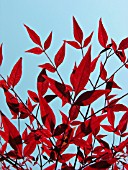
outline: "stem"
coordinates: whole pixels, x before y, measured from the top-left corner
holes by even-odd
[[[40,158],[40,166],[41,170],[43,170],[43,166],[42,161],[40,149],[38,144],[38,150]]]
[[[79,152],[80,147],[78,145],[77,149],[77,153],[75,159],[74,166],[74,170],[76,166],[76,165]]]

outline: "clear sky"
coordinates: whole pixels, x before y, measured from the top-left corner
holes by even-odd
[[[27,90],[36,90],[36,80],[35,78],[41,70],[37,66],[47,61],[44,56],[38,56],[30,54],[25,53],[24,51],[35,46],[29,38],[23,25],[25,24],[34,29],[40,36],[43,42],[51,31],[53,31],[53,40],[52,45],[48,52],[51,55],[52,59],[61,45],[64,39],[69,40],[73,40],[72,21],[72,16],[75,16],[77,20],[84,32],[85,36],[87,36],[94,30],[95,32],[93,41],[94,45],[93,51],[92,53],[94,58],[102,48],[100,46],[97,41],[97,35],[98,21],[102,16],[103,23],[108,33],[109,37],[114,39],[118,44],[123,38],[128,37],[128,0],[62,0],[5,0],[0,0],[0,43],[4,42],[3,43],[3,48],[4,60],[2,65],[0,68],[0,73],[5,77],[10,74],[10,72],[13,66],[20,57],[23,57],[23,75],[16,89],[23,99],[26,100],[27,96]],[[73,52],[72,53],[73,49],[69,47],[67,51],[68,58],[66,58],[65,63],[69,61],[69,65],[65,65],[59,69],[62,73],[65,80],[67,78],[67,74],[65,71],[72,62],[73,57],[77,60],[78,53]],[[10,114],[5,104],[5,100],[3,97],[3,92],[0,88],[0,108],[10,116]],[[121,75],[120,78],[120,84],[127,90],[128,79],[125,79],[125,81]],[[128,71],[123,70],[126,75]],[[71,66],[70,71],[71,73]]]

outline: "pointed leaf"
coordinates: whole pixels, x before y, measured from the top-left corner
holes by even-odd
[[[73,41],[64,41],[73,47],[77,49],[81,49],[81,46],[77,43],[79,42]]]
[[[26,25],[24,24],[25,27],[32,41],[41,47],[42,47],[40,38],[35,31],[31,29]]]
[[[44,43],[44,49],[46,50],[50,47],[52,39],[52,32],[51,32],[48,37]]]
[[[92,32],[84,41],[83,49],[85,47],[90,43],[94,32]]]
[[[15,84],[16,86],[19,81],[20,81],[22,74],[22,58],[20,58],[14,66],[8,79],[8,83],[14,88]]]
[[[81,44],[82,44],[83,36],[83,32],[79,25],[78,24],[74,16],[73,18],[73,31],[75,40],[79,42]]]
[[[14,149],[15,150],[17,151],[19,156],[22,156],[22,139],[20,135],[18,130],[16,128],[9,120],[4,114],[0,111],[1,116],[4,129],[7,134],[8,134],[9,138],[9,142],[10,144]]]
[[[27,91],[30,97],[34,102],[38,103],[39,101],[38,97],[36,93],[30,90]]]
[[[97,169],[99,169],[108,168],[112,165],[110,164],[106,161],[102,161],[102,160],[99,162],[97,162],[89,166],[92,168]]]
[[[100,97],[105,94],[108,93],[108,90],[97,90],[93,91],[89,91],[85,92],[79,96],[77,100],[75,101],[74,105],[84,106],[88,105],[92,103]]]
[[[3,59],[3,55],[2,50],[3,44],[1,44],[0,47],[0,66],[2,63]]]
[[[37,47],[30,49],[24,52],[26,52],[31,53],[39,55],[43,53],[43,50],[41,48]]]
[[[128,37],[124,39],[120,42],[118,50],[124,50],[128,48]]]
[[[54,60],[55,62],[56,67],[57,67],[63,62],[65,55],[65,41],[55,56]]]
[[[38,66],[41,68],[43,68],[49,71],[54,73],[56,70],[50,63],[46,63]]]
[[[54,132],[54,136],[58,136],[62,134],[64,131],[65,133],[66,128],[67,130],[68,125],[66,124],[61,124],[57,126]]]
[[[90,69],[92,73],[94,71],[98,60],[100,56],[99,54],[91,63],[91,69]]]
[[[24,151],[24,156],[28,156],[32,154],[34,151],[36,147],[36,145],[35,141],[31,141],[25,146]]]
[[[106,31],[102,23],[102,19],[100,19],[99,22],[98,34],[98,38],[99,42],[100,43],[102,47],[106,48],[106,45],[108,40],[108,36]]]
[[[100,76],[102,80],[106,80],[107,76],[107,71],[105,69],[103,64],[102,63],[101,61],[100,66]]]
[[[83,90],[87,83],[89,79],[90,74],[91,58],[91,46],[90,46],[86,54],[83,58],[75,72],[73,79],[74,79],[74,86],[76,95],[82,90]]]

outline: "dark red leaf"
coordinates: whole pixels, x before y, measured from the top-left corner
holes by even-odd
[[[35,31],[31,29],[26,25],[24,24],[25,27],[32,41],[38,45],[42,48],[41,42],[40,38]]]
[[[16,128],[9,120],[0,110],[3,126],[6,133],[9,137],[9,142],[12,147],[17,151],[19,156],[22,156],[22,139],[20,135],[18,130]]]
[[[78,117],[80,106],[72,105],[72,106],[69,111],[69,116],[71,120],[74,120]]]
[[[54,73],[56,70],[50,63],[46,63],[38,66],[41,68],[43,68],[49,71]]]
[[[35,141],[31,140],[33,141],[31,141],[25,146],[24,151],[24,155],[25,157],[31,155],[34,151],[36,147],[36,145]]]
[[[46,75],[45,76],[47,75],[45,69],[41,69],[43,70],[39,73],[37,80],[37,88],[39,96],[42,96],[47,92],[48,88],[48,84],[49,84],[47,80],[42,76]]]
[[[20,58],[14,66],[8,79],[9,86],[10,84],[13,88],[16,84],[17,86],[17,84],[20,80],[22,75],[22,58]]]
[[[74,41],[64,41],[73,47],[77,49],[81,49],[81,47],[78,42]]]
[[[105,94],[108,93],[108,90],[97,90],[93,91],[89,91],[85,92],[79,96],[77,100],[76,100],[74,104],[77,105],[81,106],[85,106],[91,104],[92,103],[100,97]]]
[[[51,101],[57,97],[57,95],[47,95],[43,98],[48,102],[46,103],[50,103]]]
[[[51,32],[48,37],[44,43],[44,49],[46,50],[50,47],[52,39],[52,32]]]
[[[81,61],[77,69],[76,70],[74,75],[73,76],[74,86],[76,95],[82,90],[83,90],[86,85],[88,82],[90,74],[91,60],[91,46],[90,46],[86,54]]]
[[[47,127],[52,133],[54,128],[54,127],[56,123],[56,119],[54,113],[51,108],[43,97],[40,96],[39,99],[40,105],[40,109],[42,120],[46,128]]]
[[[99,42],[100,43],[102,47],[106,48],[106,45],[108,40],[108,36],[106,31],[102,23],[102,19],[100,19],[99,22],[98,34],[98,38]]]
[[[110,164],[106,161],[99,161],[101,162],[97,162],[89,166],[92,168],[96,168],[94,169],[98,168],[99,169],[108,168],[112,165]]]
[[[107,71],[105,69],[103,63],[102,65],[102,61],[100,64],[100,75],[101,79],[106,80],[107,76]]]
[[[124,39],[120,42],[118,50],[124,50],[128,48],[128,37]]]
[[[30,49],[24,52],[26,52],[31,53],[39,55],[43,53],[43,51],[40,47],[36,47],[31,49]]]
[[[65,41],[55,56],[54,61],[57,68],[63,61],[65,56],[65,55]]]
[[[39,101],[38,97],[36,93],[30,90],[27,91],[30,97],[34,102],[38,103]]]
[[[90,43],[94,32],[92,32],[84,41],[83,49],[85,47]]]
[[[77,154],[62,154],[62,157],[60,157],[59,162],[64,163],[68,161]]]
[[[114,40],[112,39],[111,38],[112,47],[115,52],[117,50],[117,46]]]
[[[98,60],[100,56],[99,54],[91,63],[91,71],[89,72],[93,72],[94,71]]]
[[[77,22],[74,16],[73,19],[73,31],[75,40],[79,42],[81,44],[82,44],[83,36],[83,32]]]
[[[2,63],[3,59],[3,55],[2,50],[3,44],[1,44],[0,47],[0,66]]]
[[[66,128],[67,130],[68,125],[66,124],[61,124],[57,126],[54,132],[54,136],[58,136],[62,134],[64,131],[65,133]]]

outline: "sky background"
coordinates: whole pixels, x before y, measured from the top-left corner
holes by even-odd
[[[0,73],[6,78],[10,73],[12,68],[19,58],[23,56],[23,75],[20,82],[16,87],[16,90],[24,101],[27,99],[27,90],[36,90],[36,79],[35,79],[41,70],[37,65],[42,64],[47,61],[44,55],[38,56],[31,54],[25,53],[24,51],[34,47],[34,43],[30,39],[23,25],[23,23],[27,25],[38,33],[41,38],[42,42],[43,42],[51,31],[53,31],[53,39],[51,47],[48,52],[52,60],[54,59],[54,56],[62,44],[64,40],[73,40],[72,16],[75,16],[77,20],[84,32],[86,38],[92,31],[96,31],[93,38],[93,43],[92,58],[96,57],[100,50],[102,49],[97,40],[97,32],[99,19],[101,18],[110,38],[112,38],[118,43],[124,38],[128,37],[128,1],[126,0],[71,0],[53,0],[55,1],[49,0],[46,1],[42,0],[0,0],[0,43],[4,42],[3,43],[3,52],[4,58],[2,66],[0,68]],[[60,66],[60,71],[65,81],[69,83],[69,73],[71,73],[73,67],[73,63],[76,61],[79,63],[81,53],[68,46],[67,49],[65,62],[64,62],[63,66]],[[125,89],[119,94],[124,94],[127,90],[127,86],[128,82],[127,78],[128,72],[126,69],[122,69],[119,75],[118,80],[119,84]],[[10,113],[5,103],[5,99],[3,95],[3,92],[0,88],[0,109],[10,117],[11,117]],[[111,68],[116,67],[117,62],[111,62],[107,67],[111,73]],[[126,98],[123,103],[127,103]]]

